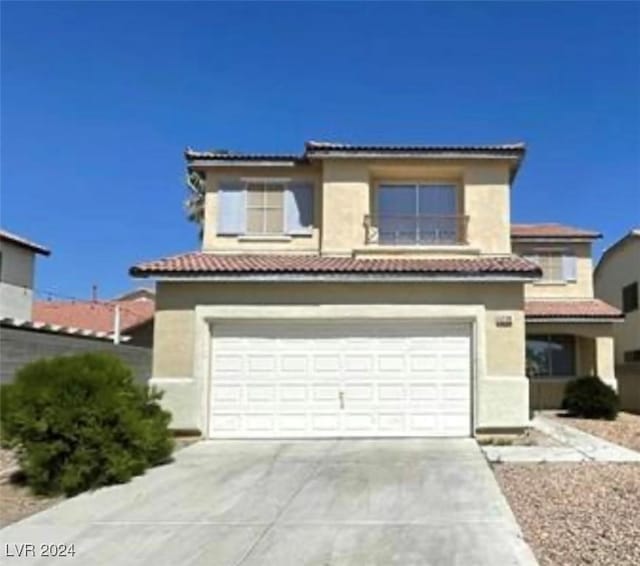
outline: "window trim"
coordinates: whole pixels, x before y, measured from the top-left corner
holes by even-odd
[[[559,257],[560,263],[561,279],[548,279],[544,277],[544,270],[541,265],[543,276],[532,283],[536,286],[565,286],[571,284],[577,284],[579,280],[578,269],[578,256],[573,249],[565,246],[566,247],[537,247],[520,252],[523,257],[540,264],[539,257],[553,255]],[[572,258],[575,263],[574,269],[575,271],[575,279],[566,279],[564,273],[564,258]]]
[[[371,182],[370,199],[370,209],[371,213],[369,217],[375,219],[376,224],[380,222],[381,211],[380,206],[380,195],[382,189],[386,188],[414,186],[415,192],[415,217],[430,216],[426,214],[419,214],[418,187],[451,187],[453,191],[454,207],[452,212],[440,216],[456,218],[456,226],[458,226],[458,217],[464,217],[464,196],[463,185],[459,179],[448,177],[432,177],[427,180],[418,178],[390,178],[381,177]],[[456,241],[446,244],[440,243],[411,242],[406,244],[380,244],[384,247],[391,245],[395,250],[406,246],[411,249],[436,247],[440,248],[443,244],[455,247],[467,246],[468,242]],[[461,232],[464,239],[468,237],[466,226],[464,224]],[[457,233],[456,240],[461,239],[461,234]],[[456,227],[457,232],[461,230]]]
[[[252,237],[276,237],[286,235],[285,200],[285,195],[287,188],[287,183],[267,181],[252,181],[244,183],[244,189],[246,192],[246,197],[245,208],[247,217],[246,222],[245,236]],[[279,231],[271,232],[267,231],[267,225],[268,211],[281,211],[281,226]],[[261,211],[262,224],[263,230],[259,232],[250,231],[249,226],[249,213],[253,210],[257,210]],[[279,187],[277,191],[280,197],[280,206],[276,206],[267,204],[267,186]],[[262,201],[260,205],[253,205],[249,203],[251,191],[249,187],[262,185],[262,189],[261,193]]]
[[[298,238],[313,238],[317,225],[318,203],[317,178],[306,176],[271,177],[265,176],[223,176],[218,178],[216,184],[216,193],[218,193],[225,184],[237,184],[237,190],[244,195],[244,205],[242,209],[244,216],[244,229],[240,231],[220,231],[219,220],[215,224],[215,238],[234,238],[238,241],[253,241],[288,242]],[[248,228],[248,211],[252,205],[249,205],[249,184],[280,185],[282,188],[282,231],[272,233],[262,233],[250,232]],[[287,230],[287,193],[290,186],[298,184],[308,185],[311,189],[310,210],[311,221],[306,231],[294,231],[290,233]],[[219,219],[221,212],[219,195],[216,214]]]
[[[431,178],[428,180],[411,178],[407,179],[401,179],[397,178],[393,179],[381,178],[374,181],[373,186],[374,190],[371,193],[370,209],[374,218],[378,216],[380,212],[379,207],[379,193],[381,188],[385,186],[417,185],[428,186],[441,186],[446,185],[451,186],[455,189],[456,209],[454,215],[462,215],[464,209],[462,184],[459,180],[450,178],[442,177],[444,178]]]
[[[551,351],[548,346],[555,338],[562,337],[571,339],[573,351],[572,362],[572,373],[562,374],[555,373],[553,370],[552,360],[551,356],[547,353],[547,362],[551,371],[548,373],[533,375],[527,375],[531,379],[571,379],[576,377],[578,366],[579,357],[578,350],[578,344],[576,336],[572,334],[560,333],[543,333],[539,334],[525,334],[525,371],[527,371],[527,342],[530,340],[544,341],[547,346],[547,351]]]

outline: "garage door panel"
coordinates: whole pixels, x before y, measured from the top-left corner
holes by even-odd
[[[247,387],[247,403],[273,403],[277,401],[276,392],[276,385],[260,384],[252,384]]]
[[[242,401],[243,397],[244,386],[239,384],[217,384],[212,387],[212,401],[221,404],[238,404]]]
[[[218,354],[214,356],[215,366],[219,372],[240,373],[244,370],[244,357],[240,354],[228,354],[226,355]]]
[[[311,384],[312,392],[312,401],[322,401],[334,403],[339,399],[340,385],[338,382],[331,384]]]
[[[313,431],[337,434],[340,430],[340,426],[341,420],[338,411],[333,413],[323,413],[313,414],[311,417],[311,431]]]
[[[307,416],[305,413],[289,414],[277,414],[277,426],[279,431],[302,433],[306,432],[308,423],[307,422]]]
[[[309,397],[307,384],[303,383],[297,384],[293,384],[289,383],[280,385],[279,390],[279,400],[285,403],[290,402],[294,402],[307,401]]]
[[[406,418],[403,412],[399,412],[395,413],[383,413],[379,414],[379,430],[385,433],[395,433],[399,434],[406,430]]]
[[[389,401],[391,402],[405,400],[407,394],[405,384],[387,383],[378,384],[377,392],[378,390],[378,400],[382,402]]]
[[[275,321],[214,325],[212,340],[210,436],[217,437],[394,436],[468,436],[470,431],[470,343],[468,326],[390,321],[372,323]]]
[[[211,417],[211,429],[220,433],[232,433],[234,434],[238,431],[242,430],[242,416],[239,414],[227,414],[216,412]]]
[[[299,355],[283,353],[280,358],[280,370],[283,374],[292,373],[296,373],[306,375],[308,371],[308,356],[300,354]]]
[[[313,356],[313,370],[317,373],[329,372],[333,375],[341,370],[341,360],[339,354],[321,354]]]

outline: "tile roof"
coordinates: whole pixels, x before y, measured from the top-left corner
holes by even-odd
[[[112,332],[114,323],[114,308],[116,304],[120,304],[121,330],[125,331],[148,321],[153,317],[156,303],[152,300],[131,300],[125,301],[36,301],[33,306],[33,320],[39,322],[61,326],[90,330],[96,332]]]
[[[228,151],[199,151],[188,148],[185,151],[185,158],[187,162],[198,160],[235,161],[293,161],[302,162],[307,160],[305,154],[285,154],[263,153],[244,153]]]
[[[445,153],[459,155],[490,154],[503,155],[516,154],[520,157],[525,151],[525,143],[490,145],[355,145],[329,142],[307,141],[303,153],[299,154],[283,153],[247,153],[224,150],[200,151],[187,148],[185,152],[185,157],[188,162],[199,160],[232,161],[292,161],[305,162],[311,157],[323,155],[329,153],[371,153],[398,154],[407,153],[427,155]]]
[[[47,256],[51,255],[51,251],[47,248],[27,239],[7,231],[3,229],[0,229],[0,240],[8,241],[12,243],[23,247],[40,254]]]
[[[397,258],[389,259],[377,258],[371,259],[344,257],[331,257],[311,255],[239,255],[215,254],[203,252],[192,252],[153,261],[141,263],[131,268],[130,273],[135,276],[160,275],[252,274],[432,274],[466,276],[498,275],[540,276],[540,269],[536,264],[517,256],[488,256],[475,258],[453,259],[436,258],[420,259]]]
[[[525,239],[530,238],[534,239],[541,238],[584,238],[593,239],[602,237],[600,233],[593,231],[555,223],[540,223],[536,224],[511,224],[511,237],[519,239]]]
[[[561,318],[579,318],[583,319],[598,318],[609,318],[613,319],[624,318],[620,310],[599,299],[589,299],[587,300],[527,300],[525,303],[525,314],[526,318],[546,319]]]
[[[485,152],[496,153],[509,152],[525,152],[525,144],[521,142],[509,144],[463,145],[441,145],[411,144],[395,145],[383,144],[377,145],[373,144],[349,144],[329,142],[312,141],[308,141],[305,145],[306,154],[310,154],[317,151],[328,152],[334,151],[341,152],[415,152],[419,153],[440,152],[457,152],[464,153]]]

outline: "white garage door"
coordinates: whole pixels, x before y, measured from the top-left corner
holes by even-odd
[[[333,322],[305,322],[272,321],[214,324],[212,328],[210,417],[210,437],[235,438],[397,436],[469,436],[471,428],[470,327],[464,324],[431,324],[401,321]]]

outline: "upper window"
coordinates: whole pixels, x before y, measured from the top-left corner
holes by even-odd
[[[534,254],[527,254],[526,257],[539,265],[542,270],[542,276],[539,282],[548,283],[563,283],[577,280],[577,267],[576,258],[574,255],[560,251],[541,251]]]
[[[311,234],[313,221],[313,184],[308,182],[278,182],[266,180],[249,182],[231,181],[221,182],[218,191],[218,207],[217,230],[218,235],[273,236]]]
[[[247,234],[252,235],[282,235],[284,232],[284,194],[285,186],[281,184],[259,183],[250,183],[247,187]]]
[[[624,313],[628,313],[637,310],[639,305],[638,290],[638,282],[633,283],[625,286],[622,290],[622,305]]]
[[[526,373],[531,377],[562,377],[575,375],[575,337],[570,335],[527,335],[526,340]]]
[[[443,184],[408,184],[381,184],[377,193],[377,239],[379,244],[407,245],[459,243],[464,241],[463,217],[458,215],[457,191],[455,185]]]

